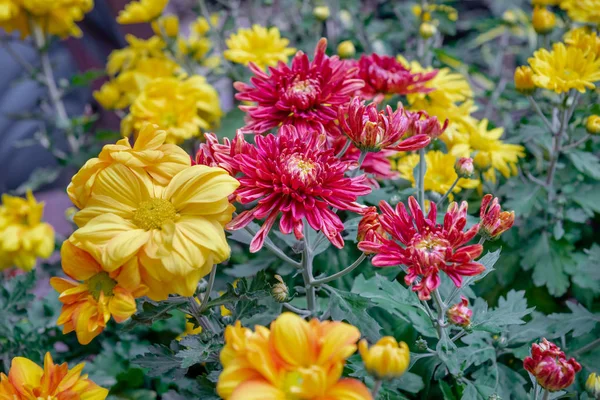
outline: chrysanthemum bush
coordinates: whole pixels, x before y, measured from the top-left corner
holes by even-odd
[[[127,47],[112,51],[106,66],[107,81],[93,94],[98,104],[122,119],[118,137],[102,143],[92,116],[68,116],[61,98],[69,88],[56,84],[47,48],[53,38],[80,35],[76,24],[93,5],[70,1],[49,3],[8,0],[0,3],[0,27],[38,48],[39,66],[23,65],[26,74],[49,90],[41,112],[44,129],[38,139],[73,175],[66,192],[74,207],[66,213],[74,228],[69,237],[58,237],[42,218],[44,205],[31,194],[4,194],[0,208],[0,264],[4,278],[0,295],[0,400],[137,398],[194,399],[501,399],[600,398],[600,345],[596,296],[600,295],[598,226],[600,163],[597,157],[600,114],[596,84],[600,79],[599,1],[535,1],[510,10],[494,3],[483,21],[468,1],[458,10],[439,1],[372,6],[352,1],[334,6],[291,1],[284,9],[267,7],[268,13],[236,2],[198,3],[197,16],[188,26],[167,11],[167,0],[133,0],[117,17],[118,24],[148,23],[155,35],[146,39],[127,35]],[[47,178],[38,174],[17,191],[31,189]],[[66,151],[53,145],[63,135],[69,146]]]

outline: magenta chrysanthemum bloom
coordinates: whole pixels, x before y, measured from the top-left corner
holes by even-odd
[[[567,359],[565,354],[558,346],[544,338],[540,344],[533,344],[531,350],[531,356],[524,359],[524,368],[534,376],[540,386],[550,391],[558,391],[566,388],[574,382],[575,374],[581,370],[581,365],[573,358]]]
[[[236,82],[233,86],[239,91],[236,95],[237,100],[252,102],[256,104],[239,107],[247,113],[247,124],[244,128],[245,132],[263,133],[283,124],[292,124],[299,128],[310,130],[321,130],[328,126],[337,118],[339,107],[349,102],[351,94],[364,87],[364,82],[354,77],[355,71],[336,56],[328,57],[325,53],[327,42],[323,37],[315,49],[314,58],[311,62],[307,55],[300,51],[293,58],[290,66],[280,62],[276,67],[269,67],[270,75],[251,63],[249,67],[255,75],[251,80],[251,84]]]
[[[450,323],[458,326],[467,327],[470,325],[473,312],[468,307],[468,301],[465,296],[461,296],[461,302],[454,305],[447,310],[446,314]]]
[[[223,144],[219,143],[217,136],[213,133],[204,133],[206,141],[200,144],[199,149],[196,154],[195,160],[196,164],[206,165],[213,167],[220,167],[226,170],[230,175],[234,176],[240,171],[234,158],[235,154],[241,154],[250,145],[245,140],[242,132],[238,129],[236,136],[233,140],[226,138],[223,139]]]
[[[446,119],[442,125],[436,116],[429,116],[425,111],[411,112],[407,111],[406,114],[409,120],[408,129],[408,135],[420,137],[420,136],[425,135],[431,139],[435,139],[442,135],[447,128],[450,120]]]
[[[405,95],[411,93],[427,93],[434,89],[424,87],[425,83],[436,77],[437,70],[424,73],[413,73],[395,58],[389,56],[374,54],[368,56],[362,55],[358,63],[359,68],[358,77],[364,81],[365,85],[361,92],[361,97],[365,99],[371,99],[378,95],[385,95],[394,94]]]
[[[388,105],[384,111],[378,111],[375,103],[366,104],[357,97],[354,97],[346,109],[340,108],[338,119],[342,130],[358,149],[366,151],[375,152],[383,149],[399,151],[415,151],[425,147],[430,143],[431,139],[427,134],[408,135],[410,125],[414,124],[401,107],[395,111]]]
[[[376,254],[372,260],[374,266],[382,267],[403,265],[407,266],[406,285],[413,285],[412,290],[417,292],[421,300],[430,300],[430,293],[440,285],[439,273],[440,269],[449,276],[458,288],[462,284],[462,276],[473,276],[479,274],[485,270],[484,266],[474,261],[482,252],[483,248],[480,244],[466,245],[477,233],[479,226],[475,225],[465,232],[467,203],[463,202],[460,207],[455,202],[449,205],[443,224],[436,224],[437,212],[436,205],[432,201],[430,211],[426,218],[414,197],[409,197],[409,215],[403,203],[399,203],[394,210],[386,201],[380,201],[381,214],[380,219],[383,229],[390,237],[378,234],[378,241],[363,241],[357,246],[363,251]]]
[[[327,147],[325,135],[314,131],[303,131],[291,125],[285,125],[280,128],[278,135],[255,136],[256,146],[249,146],[244,152],[234,157],[243,175],[239,175],[240,186],[235,193],[240,203],[247,204],[258,201],[257,205],[250,210],[243,212],[227,225],[228,229],[237,230],[247,225],[254,219],[265,219],[264,223],[251,242],[250,251],[255,252],[259,250],[278,216],[281,215],[279,226],[282,233],[287,234],[294,233],[297,239],[303,239],[303,218],[315,230],[323,232],[330,242],[338,248],[342,248],[344,243],[340,233],[344,228],[343,223],[332,208],[360,213],[364,207],[356,203],[357,197],[370,193],[371,189],[366,183],[366,176],[362,175],[352,178],[344,177],[349,165],[335,157],[333,150]]]

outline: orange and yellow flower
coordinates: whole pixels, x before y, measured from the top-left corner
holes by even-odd
[[[397,341],[391,336],[381,338],[376,344],[369,347],[365,339],[361,340],[359,344],[359,351],[368,372],[377,379],[382,380],[394,379],[400,377],[408,368],[410,360],[410,352],[406,343]]]
[[[108,390],[100,387],[90,380],[86,374],[82,375],[84,364],[79,364],[69,371],[67,363],[59,365],[54,364],[50,353],[46,353],[43,368],[26,358],[20,357],[13,358],[8,376],[0,372],[0,400],[74,400],[79,399],[84,400],[104,400],[108,395]]]
[[[104,271],[91,255],[75,246],[70,241],[64,241],[61,251],[63,271],[73,280],[55,277],[51,278],[50,283],[60,294],[59,299],[63,305],[57,324],[64,325],[63,332],[65,334],[75,331],[79,342],[84,345],[89,343],[104,330],[111,316],[120,324],[136,312],[135,298],[142,296],[147,292],[148,288],[141,283],[141,278],[135,259],[109,273]]]
[[[143,124],[132,147],[127,138],[119,140],[116,144],[105,145],[97,158],[90,159],[73,177],[67,189],[70,198],[74,205],[81,209],[85,207],[88,201],[94,192],[95,183],[99,175],[109,166],[116,163],[124,165],[137,173],[147,174],[154,183],[161,186],[166,186],[175,175],[191,165],[190,156],[179,146],[164,143],[167,137],[166,131],[158,129],[156,125],[148,124]]]
[[[293,313],[283,313],[268,327],[256,326],[255,331],[242,327],[239,321],[233,326],[227,326],[225,333],[225,345],[220,356],[224,369],[217,384],[217,393],[226,400],[247,400],[251,399],[274,400],[283,400],[291,398],[319,400],[372,400],[371,394],[363,383],[357,380],[342,378],[345,360],[356,351],[356,343],[361,335],[357,328],[342,322],[322,321],[315,319],[308,322]]]

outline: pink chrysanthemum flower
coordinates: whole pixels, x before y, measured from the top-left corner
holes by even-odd
[[[259,250],[278,216],[281,215],[279,226],[282,233],[287,234],[294,233],[297,239],[303,239],[303,218],[315,230],[323,232],[333,245],[341,249],[344,243],[340,233],[344,228],[342,221],[331,208],[356,212],[361,212],[364,207],[356,203],[357,197],[368,194],[371,190],[364,175],[352,178],[344,177],[349,165],[339,160],[326,145],[326,136],[313,131],[303,131],[291,125],[285,125],[280,128],[278,135],[255,136],[256,146],[249,146],[243,153],[234,156],[243,175],[239,176],[240,186],[235,193],[240,203],[247,204],[258,201],[257,205],[250,210],[243,212],[227,225],[228,229],[237,230],[247,225],[254,219],[265,219],[264,223],[251,242],[250,251],[255,252]]]
[[[314,58],[311,62],[307,55],[300,51],[293,58],[290,66],[280,62],[276,67],[269,67],[270,74],[263,71],[250,62],[249,67],[255,75],[251,80],[251,84],[237,82],[233,85],[240,92],[235,95],[238,100],[251,102],[256,104],[239,107],[247,113],[247,124],[244,129],[245,132],[263,133],[283,124],[292,124],[299,128],[310,128],[306,130],[321,130],[325,127],[332,126],[338,115],[338,108],[350,101],[351,94],[362,88],[365,82],[354,77],[355,71],[336,56],[328,57],[325,53],[327,42],[323,37],[315,49]]]
[[[399,102],[399,109],[395,111],[388,105],[384,111],[378,111],[375,103],[366,104],[357,97],[354,97],[346,109],[340,108],[338,119],[342,130],[357,148],[365,151],[374,152],[384,149],[399,151],[414,151],[425,147],[430,143],[431,139],[427,134],[421,133],[410,135],[409,128],[418,123],[411,114],[405,113]]]
[[[462,284],[462,276],[474,276],[484,271],[484,266],[474,261],[482,252],[483,248],[480,244],[466,245],[477,233],[479,226],[475,225],[465,232],[467,203],[463,202],[460,207],[455,202],[449,205],[443,224],[436,224],[437,212],[436,205],[432,201],[430,211],[426,218],[414,197],[409,197],[409,215],[403,203],[399,203],[394,210],[386,201],[380,202],[381,215],[380,219],[383,229],[390,237],[378,234],[377,241],[361,241],[358,247],[363,251],[376,254],[372,260],[373,265],[380,267],[403,265],[407,266],[406,285],[413,285],[412,290],[418,293],[420,300],[430,300],[430,293],[440,285],[439,270],[444,271],[458,287]]]
[[[411,93],[426,93],[435,89],[426,88],[425,84],[436,76],[437,70],[424,73],[413,73],[395,58],[389,56],[374,54],[368,56],[362,55],[358,63],[358,78],[364,80],[365,84],[360,93],[362,98],[367,99],[371,99],[379,95],[387,95],[394,94],[405,95]]]
[[[195,160],[196,164],[205,165],[213,167],[220,167],[226,170],[230,175],[234,176],[240,171],[234,158],[235,154],[241,154],[250,145],[245,141],[244,136],[241,130],[237,130],[235,138],[231,140],[227,138],[223,138],[223,144],[219,143],[217,136],[213,133],[204,133],[206,141],[200,144],[199,148],[196,154]]]
[[[567,359],[566,355],[558,346],[544,338],[540,344],[533,343],[531,350],[531,356],[524,358],[524,368],[534,376],[540,386],[552,392],[564,389],[573,384],[575,378],[575,374],[581,370],[581,365],[573,358]]]
[[[423,134],[431,139],[435,139],[442,135],[447,128],[450,120],[446,119],[442,125],[436,116],[430,116],[424,111],[412,112],[406,111],[406,114],[409,120],[408,129],[408,135],[412,137],[421,137]]]

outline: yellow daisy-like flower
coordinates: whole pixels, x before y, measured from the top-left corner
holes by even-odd
[[[175,175],[191,165],[190,157],[183,149],[176,145],[164,143],[168,134],[163,130],[159,130],[155,125],[145,123],[138,133],[133,147],[127,138],[121,139],[115,144],[105,145],[97,158],[91,158],[73,177],[67,189],[67,193],[74,205],[83,210],[94,193],[96,179],[109,166],[116,163],[122,164],[136,173],[141,172],[149,175],[150,179],[157,185],[166,186]]]
[[[155,183],[148,174],[138,173],[122,164],[116,163],[109,166],[96,176],[92,195],[85,207],[74,216],[75,223],[80,227],[70,239],[74,245],[90,253],[109,274],[134,259],[138,262],[142,282],[150,289],[147,295],[154,300],[164,299],[170,294],[192,296],[200,279],[209,273],[213,265],[224,261],[229,257],[230,251],[224,232],[224,225],[231,220],[234,208],[227,199],[240,184],[224,170],[200,165],[186,168],[175,175],[165,187]]]
[[[131,24],[151,22],[159,17],[162,13],[168,2],[168,0],[141,0],[137,1],[133,1],[126,5],[125,9],[120,12],[117,18],[117,22],[120,24]]]
[[[545,49],[540,49],[535,52],[532,58],[527,59],[534,72],[533,80],[536,86],[550,90],[559,93],[567,92],[573,88],[583,93],[588,89],[595,89],[595,82],[600,80],[600,59],[595,53],[583,50],[579,48],[571,46],[566,46],[562,43],[554,44],[551,52]]]
[[[108,74],[112,76],[126,70],[134,69],[139,61],[150,58],[159,59],[166,59],[164,52],[166,45],[164,41],[159,36],[153,36],[146,40],[138,38],[129,34],[125,36],[128,46],[111,52],[108,58],[106,69]]]
[[[166,143],[180,143],[187,139],[198,136],[202,130],[207,130],[216,125],[222,115],[217,92],[207,81],[204,77],[195,75],[185,80],[180,80],[176,78],[158,78],[147,84],[131,106],[130,113],[122,122],[122,133],[126,136],[136,129],[140,128],[144,122],[151,122],[167,132]]]
[[[433,90],[427,93],[413,93],[407,95],[407,100],[411,105],[417,101],[427,99],[432,107],[445,107],[452,106],[458,103],[473,99],[474,95],[469,83],[463,75],[452,71],[448,68],[441,68],[433,79],[425,83],[425,87]],[[400,55],[396,58],[414,73],[426,73],[435,70],[431,67],[425,68],[416,61],[409,62]]]
[[[30,21],[35,25],[40,27],[46,34],[54,35],[64,38],[71,36],[79,37],[83,34],[75,23],[82,20],[85,14],[93,9],[93,0],[0,0],[0,27],[8,32],[19,31],[22,38],[29,36],[31,27]]]
[[[0,373],[0,400],[33,400],[37,399],[60,400],[74,399],[89,400],[104,400],[108,395],[108,390],[100,387],[90,380],[86,374],[82,375],[84,364],[82,363],[69,370],[67,363],[55,365],[50,353],[46,353],[43,368],[28,359],[21,357],[16,357],[12,359],[10,370],[7,375]]]
[[[0,270],[15,266],[26,271],[31,270],[35,265],[37,258],[47,258],[51,256],[54,250],[54,230],[49,224],[41,222],[45,203],[38,203],[32,193],[28,191],[25,199],[4,194],[0,208]]]
[[[458,177],[455,168],[457,157],[451,154],[446,154],[440,151],[430,151],[425,154],[425,160],[427,168],[424,179],[424,186],[426,191],[432,191],[443,195],[449,190]],[[413,170],[419,164],[419,155],[400,153],[400,157],[396,160],[392,160],[392,165],[399,173],[400,177],[411,182],[412,186],[416,187]],[[453,193],[458,193],[465,189],[469,189],[477,187],[480,182],[476,179],[470,179],[460,178],[448,198],[453,199]]]
[[[66,334],[75,331],[80,344],[87,345],[103,331],[111,316],[119,323],[123,322],[136,312],[136,305],[135,298],[142,297],[149,289],[141,283],[141,276],[134,258],[125,265],[109,273],[104,271],[94,258],[89,254],[73,245],[70,241],[65,241],[61,249],[61,258],[63,271],[74,280],[55,277],[51,278],[50,283],[54,289],[60,293],[59,300],[63,305],[57,324],[64,325],[62,333]]]
[[[559,3],[561,8],[567,11],[568,15],[573,21],[585,23],[600,24],[600,0],[563,0]]]
[[[485,179],[495,182],[496,176],[495,171],[499,171],[505,178],[516,175],[518,159],[525,156],[525,148],[520,145],[505,143],[500,139],[505,131],[502,127],[488,130],[488,120],[484,119],[474,124],[464,124],[460,126],[460,133],[456,136],[454,141],[446,141],[449,148],[449,153],[457,157],[472,157],[477,168],[483,171]]]
[[[594,53],[597,57],[600,56],[600,38],[596,32],[592,32],[588,27],[580,27],[569,30],[564,36],[564,40],[567,45],[581,49],[586,52],[588,51]]]
[[[276,66],[278,62],[282,62],[287,63],[289,56],[295,54],[296,49],[288,47],[289,43],[289,39],[281,38],[279,29],[275,27],[268,28],[255,24],[251,29],[241,28],[235,33],[230,36],[226,41],[228,49],[224,51],[224,57],[233,62],[247,66],[251,62],[255,64],[260,68],[264,70],[267,66]]]
[[[183,55],[191,58],[202,65],[209,68],[213,68],[219,65],[220,61],[218,55],[207,57],[207,56],[212,48],[212,43],[210,39],[207,35],[210,30],[210,26],[216,26],[218,23],[218,15],[214,14],[210,17],[210,24],[205,18],[201,17],[195,20],[190,26],[190,33],[187,38],[179,37],[177,43],[178,52]]]

